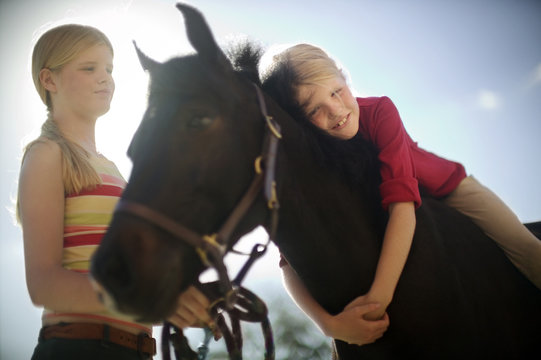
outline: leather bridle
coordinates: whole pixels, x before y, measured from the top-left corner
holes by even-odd
[[[166,215],[145,205],[125,199],[119,200],[115,211],[127,213],[134,215],[166,231],[194,247],[205,265],[214,268],[218,274],[219,296],[215,299],[211,299],[212,303],[209,310],[210,314],[218,316],[218,306],[230,314],[245,320],[263,321],[260,316],[266,316],[266,306],[258,315],[249,314],[251,301],[257,302],[257,306],[261,307],[262,301],[253,294],[240,286],[247,272],[256,259],[264,254],[270,241],[275,235],[277,229],[279,204],[276,193],[275,168],[278,143],[281,138],[280,127],[268,113],[264,97],[260,88],[254,83],[261,113],[266,124],[266,132],[261,155],[257,157],[254,164],[256,175],[242,198],[217,233],[202,235],[190,229]],[[266,244],[256,244],[249,255],[248,259],[233,281],[230,280],[224,262],[224,257],[230,243],[231,235],[254,202],[262,189],[270,212],[269,225],[267,229],[269,233],[269,238]],[[225,339],[230,353],[235,352],[240,353],[241,341],[233,328],[233,339],[228,339],[229,330],[224,321],[218,321],[218,325]],[[274,350],[272,342],[272,334],[269,335],[270,325],[267,318],[264,328],[265,335],[267,344],[266,355],[270,359],[274,359]],[[162,335],[162,350],[165,359],[169,354],[169,344],[164,344]],[[240,303],[246,311],[239,315],[239,309],[234,308]]]

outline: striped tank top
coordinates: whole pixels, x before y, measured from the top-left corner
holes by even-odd
[[[90,162],[102,180],[101,184],[92,189],[84,190],[77,194],[66,195],[65,200],[63,255],[62,261],[63,267],[69,270],[81,273],[89,273],[90,259],[100,243],[112,218],[115,207],[127,182],[124,179],[114,163],[103,157],[91,157]],[[104,321],[114,324],[131,327],[149,333],[151,332],[151,324],[137,324],[119,314],[106,311],[101,313],[70,314],[57,312],[45,309],[43,315],[43,319],[51,319],[63,317],[73,317],[98,321]]]

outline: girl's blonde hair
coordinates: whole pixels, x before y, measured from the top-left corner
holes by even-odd
[[[335,60],[328,55],[324,50],[316,46],[309,44],[297,44],[286,49],[280,53],[273,56],[272,67],[287,66],[292,72],[296,74],[296,82],[293,86],[298,87],[304,85],[317,85],[326,80],[333,78],[340,77],[345,78],[340,67]]]
[[[65,194],[77,193],[84,189],[93,187],[101,183],[101,179],[89,162],[89,155],[82,147],[66,138],[62,133],[53,119],[54,110],[49,92],[45,89],[40,80],[40,73],[44,68],[53,71],[59,71],[67,64],[78,56],[84,51],[96,45],[105,45],[114,53],[111,43],[104,33],[94,27],[76,24],[67,24],[50,29],[39,38],[34,47],[32,55],[32,76],[35,87],[41,99],[47,108],[47,119],[42,126],[40,136],[25,147],[23,155],[23,162],[29,150],[34,144],[42,142],[46,139],[53,141],[60,146],[62,157],[62,172]],[[17,205],[17,214],[19,209]]]
[[[284,49],[274,54],[272,50],[265,54],[261,61],[260,74],[263,89],[279,103],[286,111],[295,116],[302,115],[300,105],[297,100],[299,87],[306,85],[319,85],[323,82],[330,79],[340,77],[346,80],[344,72],[337,62],[322,49],[316,46],[308,44],[297,44]]]

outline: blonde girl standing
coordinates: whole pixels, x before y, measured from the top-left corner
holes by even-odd
[[[43,34],[35,45],[32,56],[32,73],[34,84],[49,113],[39,136],[25,148],[20,174],[17,210],[23,233],[27,286],[33,304],[44,307],[41,332],[32,359],[151,359],[155,352],[155,342],[152,338],[151,325],[138,323],[106,310],[97,297],[90,283],[88,273],[90,258],[97,247],[110,222],[115,205],[126,183],[116,166],[97,151],[95,139],[96,119],[108,111],[115,88],[113,77],[113,48],[107,37],[100,31],[92,27],[79,25],[64,25],[52,29]]]

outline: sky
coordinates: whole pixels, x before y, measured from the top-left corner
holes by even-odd
[[[534,0],[384,0],[376,1],[358,0],[310,1],[186,0],[203,12],[220,44],[238,36],[247,36],[265,45],[306,42],[321,46],[340,61],[349,72],[352,86],[360,96],[389,96],[397,106],[409,134],[423,148],[464,164],[467,170],[495,192],[512,208],[523,222],[541,221],[541,169],[539,165],[541,122],[541,2]],[[103,30],[110,38],[115,48],[115,69],[116,91],[110,112],[98,120],[97,131],[98,149],[116,163],[127,178],[132,167],[124,153],[145,109],[147,77],[138,63],[131,41],[135,40],[144,52],[159,61],[192,51],[185,34],[181,15],[170,0],[53,0],[37,2],[26,0],[0,0],[0,43],[3,54],[0,69],[0,136],[1,186],[0,203],[0,359],[29,359],[40,325],[40,310],[31,304],[25,287],[22,237],[20,229],[14,223],[12,212],[16,191],[22,146],[37,135],[46,112],[32,85],[29,60],[33,43],[41,33],[55,25],[72,22],[93,25]],[[274,248],[247,281],[256,286],[268,281],[280,282],[276,264],[277,252]],[[249,239],[260,239],[266,235],[260,231]]]

